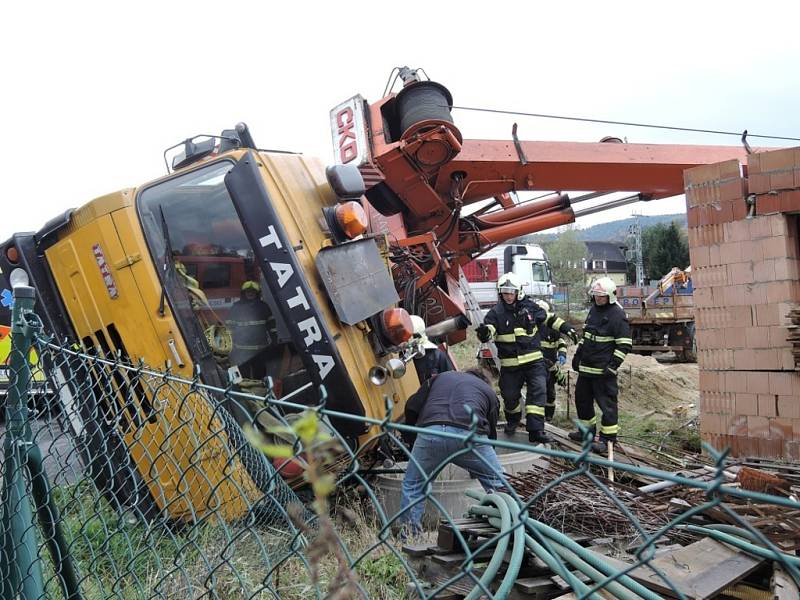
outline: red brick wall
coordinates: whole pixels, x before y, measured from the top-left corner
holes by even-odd
[[[704,440],[718,448],[731,447],[732,454],[800,459],[800,372],[796,371],[790,343],[786,341],[787,312],[800,303],[800,240],[796,213],[800,212],[800,147],[750,155],[745,169],[736,160],[689,169],[685,176],[690,252],[693,275],[701,401],[701,429]],[[748,197],[755,202],[754,215],[748,220]]]

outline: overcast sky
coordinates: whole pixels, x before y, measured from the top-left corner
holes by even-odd
[[[269,2],[162,2],[15,2],[4,5],[0,29],[3,99],[0,121],[2,169],[2,240],[15,231],[36,229],[53,216],[106,193],[141,184],[165,174],[162,150],[194,134],[219,132],[241,120],[248,123],[258,146],[300,151],[332,161],[328,109],[358,92],[372,102],[380,98],[392,66],[423,67],[431,78],[449,87],[458,105],[654,123],[800,137],[798,2],[508,2],[469,3],[419,2],[294,2],[289,9]],[[518,121],[522,140],[596,141],[607,134],[627,138],[629,142],[739,144],[737,138],[456,111],[453,118],[466,138],[509,139],[512,122]],[[633,208],[645,214],[683,211],[683,200],[667,200]],[[629,215],[631,207],[584,219],[584,226]],[[799,142],[751,142],[785,147]]]

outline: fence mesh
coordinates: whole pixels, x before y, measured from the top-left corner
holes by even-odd
[[[310,408],[270,393],[256,395],[204,385],[199,375],[191,380],[36,334],[34,355],[26,348],[37,319],[29,312],[14,339],[2,436],[2,551],[0,569],[1,598],[132,598],[553,598],[573,591],[574,597],[705,598],[746,588],[769,590],[782,575],[784,584],[800,583],[798,480],[789,475],[769,478],[757,468],[744,479],[722,452],[695,456],[678,471],[624,445],[615,461],[590,453],[588,441],[582,446],[563,439],[556,450],[507,438],[490,441],[469,431],[423,429],[402,425],[390,401],[383,421],[329,411],[321,389],[317,406]],[[405,462],[415,459],[401,438],[405,431],[448,442],[456,447],[427,478],[424,493],[426,531],[401,528],[413,506],[399,508]],[[505,488],[489,493],[447,463],[491,445],[505,466]],[[356,449],[327,424],[330,418],[361,421],[377,433],[372,441]],[[704,551],[716,562],[716,576],[701,577]]]

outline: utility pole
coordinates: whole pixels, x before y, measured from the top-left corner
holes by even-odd
[[[636,287],[643,287],[645,284],[645,279],[643,263],[643,259],[640,214],[634,214],[634,223],[629,226],[628,233],[632,243],[632,248],[630,252],[631,258],[635,265],[636,271]]]

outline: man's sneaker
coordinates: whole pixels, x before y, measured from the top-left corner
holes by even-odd
[[[505,424],[504,429],[505,434],[509,435],[513,435],[516,431],[520,424],[520,421],[512,422],[510,421]]]
[[[529,443],[544,444],[551,443],[555,440],[544,430],[539,430],[541,431],[529,432]]]

